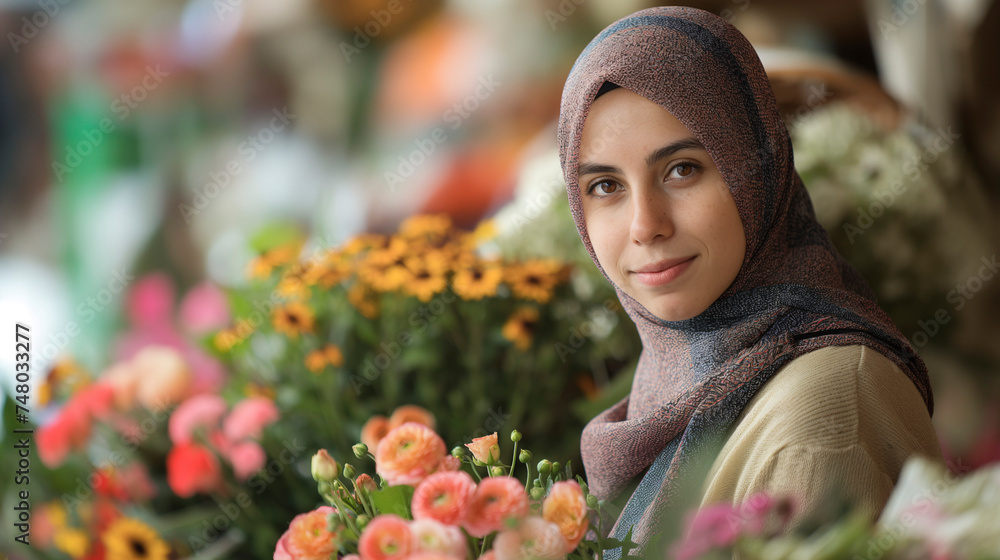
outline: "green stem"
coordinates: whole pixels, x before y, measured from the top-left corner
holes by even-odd
[[[517,456],[518,450],[518,442],[514,442],[514,450],[513,455],[512,462],[508,476],[512,476],[517,463],[518,455]]]

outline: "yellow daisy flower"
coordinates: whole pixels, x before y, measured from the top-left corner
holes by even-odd
[[[379,306],[375,292],[369,287],[359,282],[353,285],[348,291],[348,301],[364,316],[369,319],[374,319],[378,317],[379,313]]]
[[[106,550],[106,557],[110,560],[167,560],[170,553],[170,548],[151,527],[135,519],[122,517],[116,520],[107,528],[102,537]]]
[[[427,239],[447,236],[451,232],[452,226],[452,221],[449,215],[445,214],[423,214],[409,217],[400,224],[399,230],[399,234],[404,237],[412,239],[423,238]]]
[[[436,294],[441,292],[447,287],[447,279],[446,275],[435,270],[434,266],[421,258],[411,257],[406,260],[406,266],[412,275],[411,279],[402,286],[404,293],[415,296],[421,301],[426,303]]]
[[[320,373],[325,369],[328,363],[328,359],[323,349],[317,349],[319,350],[314,350],[308,353],[305,359],[305,363],[307,368],[314,373]]]
[[[336,367],[342,366],[344,361],[343,355],[341,349],[335,345],[329,344],[323,349],[330,364]]]
[[[318,284],[325,288],[331,288],[345,280],[350,274],[350,266],[341,253],[336,251],[330,251],[317,260],[314,264],[303,277],[304,282],[310,286]]]
[[[278,294],[284,298],[289,299],[307,299],[309,295],[309,289],[305,282],[296,276],[286,275],[279,282],[275,289]]]
[[[405,265],[405,258],[401,250],[396,248],[389,248],[378,250],[373,250],[364,259],[359,266],[358,275],[365,283],[380,292],[396,291],[412,280],[412,276]]]
[[[259,397],[264,397],[273,400],[275,397],[275,392],[273,388],[252,382],[246,385],[244,389],[244,393],[248,398]]]
[[[291,302],[287,304],[288,305],[276,307],[272,314],[272,322],[276,331],[283,333],[293,339],[303,332],[311,332],[314,327],[314,317],[310,308],[303,304],[298,302]]]
[[[565,274],[564,267],[557,261],[550,259],[536,259],[509,266],[505,271],[505,279],[516,297],[533,300],[545,304],[552,298],[554,287],[563,281]]]
[[[522,350],[526,350],[530,347],[535,329],[539,318],[539,314],[538,310],[532,307],[519,307],[511,316],[504,325],[502,329],[502,335],[507,339],[514,343],[516,347]]]
[[[86,533],[83,530],[75,528],[60,528],[55,533],[53,537],[53,543],[56,549],[75,559],[83,558],[89,550],[90,543]]]
[[[375,249],[386,248],[389,239],[384,235],[371,233],[363,233],[352,238],[342,247],[341,252],[346,256],[354,256],[371,249]]]
[[[466,300],[480,300],[485,297],[494,296],[503,277],[503,270],[496,262],[477,260],[464,261],[456,270],[452,281],[454,291],[462,298]]]

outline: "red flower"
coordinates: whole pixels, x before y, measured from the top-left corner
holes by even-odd
[[[170,487],[179,497],[188,498],[198,492],[209,493],[219,487],[222,482],[220,468],[216,457],[206,448],[197,444],[188,443],[175,446],[169,453],[167,459],[167,480]]]

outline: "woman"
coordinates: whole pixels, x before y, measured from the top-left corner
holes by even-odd
[[[603,499],[628,499],[612,533],[621,538],[631,527],[635,541],[647,547],[653,537],[676,527],[686,508],[717,502],[742,503],[755,492],[792,495],[795,528],[833,496],[842,497],[874,519],[881,510],[907,457],[916,454],[942,459],[930,418],[934,407],[926,369],[858,273],[840,257],[816,219],[807,193],[794,168],[790,141],[765,74],[752,46],[733,26],[708,12],[680,6],[642,10],[609,26],[592,41],[576,61],[564,88],[558,133],[561,157],[572,213],[583,242],[636,324],[644,346],[629,396],[588,423],[582,438],[584,464],[591,491]]]

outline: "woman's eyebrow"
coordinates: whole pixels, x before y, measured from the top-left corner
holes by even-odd
[[[660,160],[666,158],[679,151],[687,149],[696,149],[705,150],[704,146],[696,138],[691,137],[676,141],[666,146],[660,148],[648,155],[645,160],[647,165],[651,166]],[[578,176],[601,173],[621,173],[620,168],[612,165],[583,162],[578,165]]]
[[[651,166],[661,159],[668,157],[676,152],[687,149],[696,149],[705,150],[704,146],[696,138],[690,137],[672,143],[653,152],[646,157],[646,165]]]

